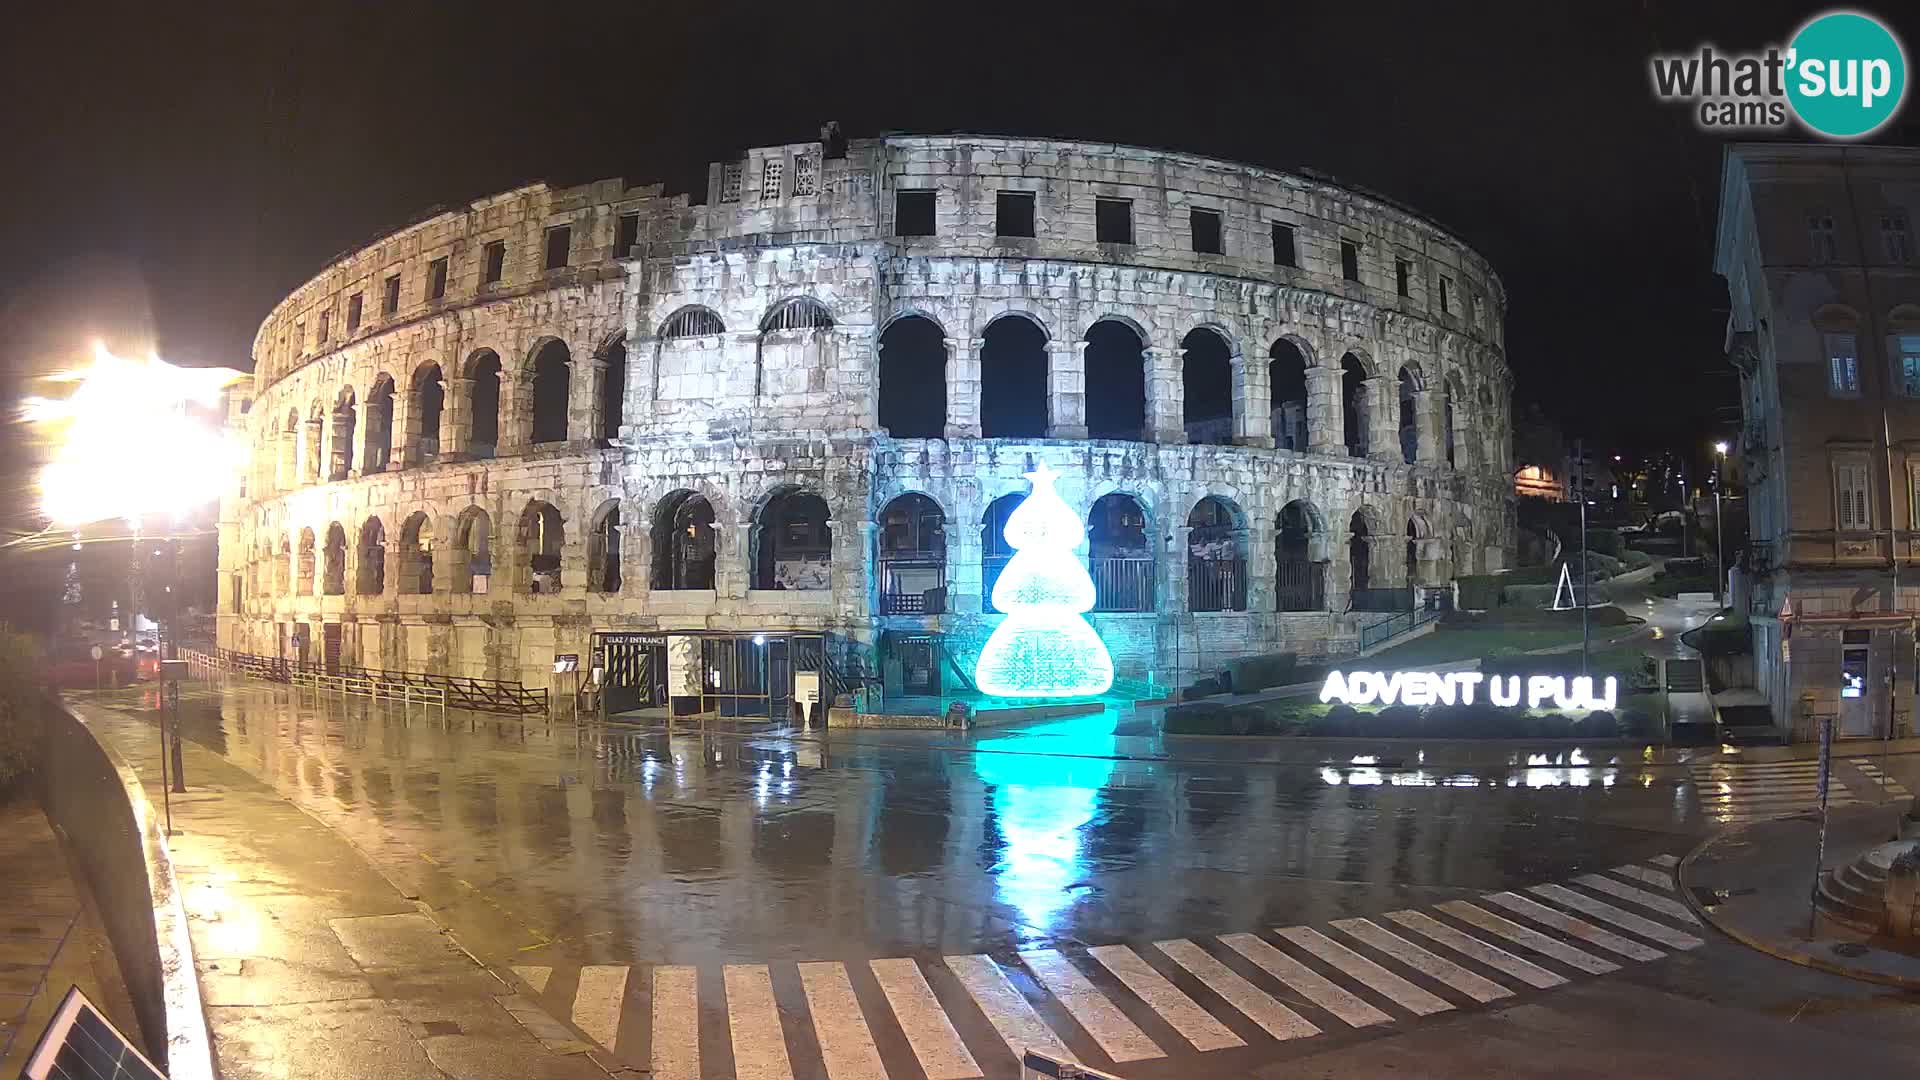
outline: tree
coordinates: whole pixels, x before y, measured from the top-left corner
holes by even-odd
[[[1025,475],[1032,485],[1030,495],[1009,515],[1003,535],[1015,553],[995,583],[992,596],[995,607],[1007,615],[985,644],[975,667],[976,682],[984,693],[1010,697],[1056,697],[1104,694],[1113,682],[1113,663],[1102,641],[1080,613],[1091,610],[1097,598],[1085,565],[1075,551],[1085,544],[1085,527],[1053,488],[1056,475],[1044,463]]]

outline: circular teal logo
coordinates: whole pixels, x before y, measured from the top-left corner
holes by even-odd
[[[1840,139],[1867,135],[1886,123],[1899,110],[1906,86],[1906,60],[1899,40],[1878,20],[1858,12],[1842,11],[1820,15],[1803,26],[1790,43],[1790,65],[1786,90],[1791,107],[1802,122],[1817,133]]]

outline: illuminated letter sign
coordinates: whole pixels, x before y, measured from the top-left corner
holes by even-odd
[[[1445,672],[1401,671],[1388,673],[1331,671],[1319,695],[1321,702],[1357,706],[1402,704],[1418,707],[1439,704],[1475,704],[1475,694],[1484,681],[1487,701],[1497,707],[1557,708],[1563,710],[1611,710],[1617,707],[1617,679],[1611,675],[1604,678],[1599,695],[1590,676],[1567,677],[1546,675],[1489,677],[1478,672]]]

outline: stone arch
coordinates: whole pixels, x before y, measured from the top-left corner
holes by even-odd
[[[880,614],[920,615],[941,614],[946,610],[946,513],[937,501],[922,492],[905,492],[888,501],[877,516],[876,557]]]
[[[410,379],[405,459],[410,464],[428,464],[438,460],[440,451],[440,432],[445,403],[445,383],[443,371],[438,361],[429,359],[416,367]]]
[[[1284,335],[1275,339],[1268,351],[1268,380],[1272,430],[1276,447],[1305,453],[1310,447],[1308,369],[1314,366],[1312,349],[1298,335]]]
[[[455,593],[488,593],[492,570],[491,554],[493,526],[489,515],[482,507],[470,505],[457,515],[451,529],[449,560],[452,564],[452,586]]]
[[[1009,516],[1029,495],[1024,491],[1012,491],[1000,495],[989,502],[982,515],[982,586],[983,610],[989,612],[999,611],[992,601],[992,592],[1001,572],[1014,553],[1004,536],[1005,525]]]
[[[1088,562],[1096,593],[1095,612],[1153,612],[1156,563],[1153,526],[1146,502],[1131,492],[1115,490],[1096,498],[1088,512]]]
[[[1283,612],[1321,611],[1326,609],[1326,568],[1330,560],[1329,531],[1324,517],[1318,507],[1308,499],[1295,499],[1284,505],[1275,518],[1276,609]]]
[[[497,454],[500,443],[502,367],[498,352],[490,348],[479,348],[469,355],[463,366],[463,373],[467,383],[469,428],[466,440],[466,452],[472,459],[483,460],[492,458]]]
[[[367,518],[360,528],[356,552],[356,577],[355,594],[365,596],[379,596],[385,592],[386,560],[386,539],[384,522],[375,514]]]
[[[596,392],[598,406],[597,413],[598,429],[595,435],[600,442],[610,444],[618,439],[625,417],[625,408],[628,359],[625,332],[620,332],[611,336],[595,353],[600,362]]]
[[[1419,411],[1420,395],[1426,391],[1426,385],[1417,365],[1410,362],[1399,368],[1397,375],[1397,425],[1402,456],[1405,464],[1412,464],[1420,459],[1422,450]]]
[[[531,499],[520,515],[516,539],[522,559],[521,592],[533,595],[548,595],[560,592],[562,585],[562,567],[565,538],[564,520],[556,507],[544,500]]]
[[[1350,351],[1341,358],[1341,391],[1343,438],[1349,456],[1365,458],[1370,447],[1371,405],[1368,383],[1371,377],[1365,361],[1356,353]]]
[[[619,593],[622,586],[622,562],[621,505],[619,498],[605,500],[590,516],[587,537],[587,590],[592,593]]]
[[[395,385],[393,377],[385,372],[377,372],[372,383],[367,400],[365,424],[363,474],[383,473],[389,465],[391,456]]]
[[[982,329],[980,402],[982,434],[990,438],[1043,438],[1049,429],[1049,337],[1039,320],[1023,312],[1008,312],[996,316]]]
[[[1349,609],[1366,602],[1364,595],[1381,584],[1374,573],[1378,547],[1386,538],[1377,513],[1364,506],[1354,510],[1348,521],[1348,553],[1350,568],[1349,591]]]
[[[1148,426],[1146,352],[1150,338],[1135,320],[1123,315],[1105,315],[1091,324],[1085,334],[1084,373],[1086,384],[1086,419],[1089,438],[1145,441]]]
[[[571,354],[566,344],[557,338],[548,337],[540,340],[529,354],[525,369],[525,384],[529,392],[524,424],[529,446],[566,442],[570,435],[570,404]]]
[[[1405,573],[1409,584],[1421,584],[1424,577],[1418,571],[1422,561],[1420,557],[1422,542],[1430,539],[1432,535],[1431,527],[1423,515],[1416,513],[1410,516],[1406,522],[1405,545]]]
[[[657,339],[666,340],[717,335],[726,333],[724,323],[720,316],[709,307],[695,304],[682,306],[670,314],[661,324],[656,334]]]
[[[817,591],[831,589],[832,544],[831,511],[825,499],[817,493],[794,485],[782,485],[769,494],[756,512],[752,531],[753,589]]]
[[[794,296],[775,303],[761,319],[756,344],[753,388],[756,400],[766,394],[780,395],[793,388],[791,378],[798,372],[811,371],[820,366],[818,347],[822,337],[835,327],[831,314],[823,304],[809,296]],[[775,375],[774,385],[768,386],[769,363],[771,359],[775,373],[784,373],[787,377],[783,384],[780,374]]]
[[[1187,539],[1188,610],[1196,612],[1243,611],[1247,609],[1247,533],[1245,517],[1237,503],[1222,495],[1207,495],[1196,501],[1186,517]]]
[[[910,314],[891,318],[878,339],[878,423],[894,438],[944,438],[948,416],[945,336],[938,323],[925,316]]]
[[[716,548],[715,508],[705,496],[693,491],[682,489],[670,493],[657,503],[653,513],[650,587],[655,590],[712,590],[715,586]]]
[[[328,478],[332,482],[346,481],[351,473],[354,442],[357,424],[357,405],[353,386],[347,385],[338,389],[332,411],[329,444]]]
[[[434,531],[431,517],[426,511],[416,511],[403,520],[401,530],[399,556],[397,566],[398,579],[396,591],[402,594],[415,595],[429,595],[434,591]]]
[[[1449,466],[1458,468],[1466,465],[1465,457],[1469,446],[1472,428],[1463,406],[1466,400],[1461,379],[1457,371],[1449,371],[1442,382],[1441,425],[1443,434],[1445,458]]]
[[[1182,358],[1183,422],[1188,443],[1231,445],[1234,440],[1236,399],[1244,396],[1243,380],[1236,379],[1235,349],[1226,332],[1214,325],[1203,325],[1190,331],[1181,341]]]
[[[302,428],[301,449],[301,467],[303,482],[309,484],[319,484],[329,473],[323,466],[323,436],[327,425],[328,409],[322,399],[316,398],[309,405],[307,419]]]
[[[283,533],[279,538],[274,576],[275,593],[281,595],[297,595],[294,573],[295,560],[295,549],[289,537]]]
[[[802,295],[785,298],[771,305],[758,324],[761,334],[783,331],[803,331],[832,329],[836,323],[827,306],[814,297]]]

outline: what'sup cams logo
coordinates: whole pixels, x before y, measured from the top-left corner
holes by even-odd
[[[1658,99],[1687,103],[1702,131],[1783,130],[1792,118],[1816,134],[1837,140],[1867,136],[1889,122],[1900,110],[1907,86],[1907,62],[1901,42],[1885,24],[1872,16],[1852,11],[1833,11],[1816,16],[1799,29],[1786,47],[1772,46],[1759,53],[1727,54],[1705,44],[1693,53],[1656,55],[1650,59],[1651,82]]]

